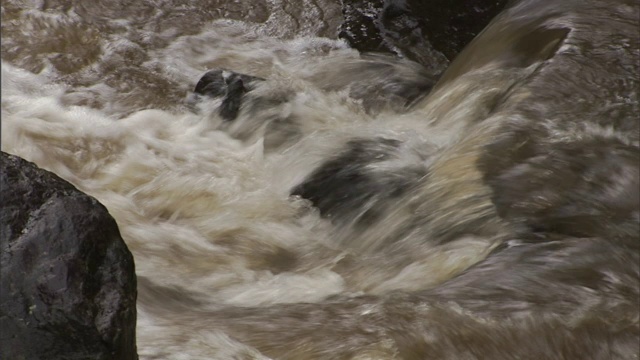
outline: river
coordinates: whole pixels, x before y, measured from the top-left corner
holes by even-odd
[[[623,193],[632,196],[638,156],[637,111],[637,56],[637,3],[590,1],[584,7],[571,0],[553,10],[550,1],[520,1],[500,22],[464,51],[428,94],[445,62],[439,57],[431,68],[386,54],[363,56],[336,37],[342,20],[341,4],[334,0],[142,0],[133,2],[117,0],[4,0],[2,7],[2,148],[55,173],[106,205],[135,259],[138,286],[137,346],[140,359],[460,359],[543,358],[562,353],[569,360],[585,354],[630,358],[637,335],[638,257],[620,249],[637,248],[638,235],[629,223],[638,219],[634,207],[602,231],[596,226],[587,233],[576,233],[563,223],[553,228],[567,239],[568,252],[591,259],[609,235],[633,240],[611,250],[613,264],[604,260],[602,273],[613,273],[610,287],[577,273],[574,282],[554,273],[514,283],[504,274],[535,273],[535,262],[515,261],[530,253],[514,251],[501,266],[473,279],[458,276],[507,245],[520,241],[525,211],[515,205],[506,215],[499,206],[521,194],[504,184],[505,200],[492,195],[504,177],[491,178],[487,172],[506,164],[484,158],[484,145],[510,138],[501,131],[527,116],[549,123],[557,118],[568,119],[548,136],[559,141],[577,134],[607,134],[620,149],[621,168],[614,169]],[[235,119],[225,119],[218,111],[224,98],[193,95],[195,84],[210,69],[222,69],[255,77]],[[596,111],[571,97],[597,87],[611,90],[592,102],[609,106],[603,113],[621,120],[582,126],[577,118]],[[581,61],[605,61],[599,55],[574,50],[601,46],[603,39],[618,39],[617,47],[601,47],[617,58],[602,69]],[[568,75],[564,79],[546,78],[542,66],[557,54],[571,54],[556,61]],[[503,176],[534,185],[522,167]],[[576,84],[544,94],[540,88],[555,82]],[[539,346],[529,341],[547,336],[585,341],[548,341]],[[551,294],[571,294],[557,302],[546,297],[545,281]],[[501,284],[500,291],[479,289],[484,281]],[[619,336],[600,330],[614,322]],[[585,34],[591,25],[605,29],[593,36]],[[544,208],[553,196],[543,201],[521,200]],[[555,264],[574,261],[545,254]],[[609,344],[608,352],[598,353],[602,342]],[[577,238],[595,238],[585,246]]]

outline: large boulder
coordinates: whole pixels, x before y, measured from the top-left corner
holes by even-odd
[[[397,54],[422,64],[427,68],[439,72],[445,69],[448,64],[506,5],[507,0],[431,0],[427,1],[415,0],[343,0],[343,11],[344,21],[340,28],[339,37],[344,39],[354,48],[363,52],[384,52]]]
[[[54,174],[39,168],[34,164],[12,155],[1,152],[0,172],[1,201],[0,224],[1,273],[0,280],[0,359],[137,359],[135,337],[136,315],[136,280],[132,255],[121,238],[117,225],[104,206]]]

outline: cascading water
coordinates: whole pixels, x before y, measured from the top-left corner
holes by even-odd
[[[340,20],[340,4],[330,0],[291,2],[277,0],[244,2],[171,0],[163,1],[4,1],[2,7],[2,150],[23,157],[64,178],[108,207],[135,259],[138,282],[137,346],[140,359],[340,359],[585,358],[630,358],[638,355],[638,218],[638,132],[637,109],[638,5],[624,1],[569,1],[560,5],[545,0],[516,2],[466,48],[442,76],[415,63],[385,55],[362,55],[335,38]],[[191,92],[202,75],[212,68],[252,76],[235,116],[220,115],[225,96],[197,96]]]

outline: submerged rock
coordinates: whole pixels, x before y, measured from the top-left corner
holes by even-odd
[[[379,220],[384,211],[392,201],[396,201],[403,195],[409,192],[420,178],[426,175],[425,167],[419,165],[409,166],[401,163],[397,164],[400,151],[401,141],[379,137],[374,139],[355,139],[348,142],[344,150],[331,159],[324,163],[309,175],[306,180],[292,189],[291,194],[310,200],[323,216],[329,218],[335,223],[348,223],[354,221],[357,225],[366,227]],[[382,170],[375,168],[374,164],[381,165]]]
[[[2,197],[0,231],[1,266],[0,319],[1,336],[0,357],[6,359],[137,359],[135,338],[136,316],[136,280],[132,255],[121,238],[117,225],[104,206],[57,176],[18,157],[1,152],[0,181]]]

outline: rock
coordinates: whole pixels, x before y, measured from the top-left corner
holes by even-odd
[[[197,94],[214,98],[223,97],[222,103],[218,111],[220,116],[227,121],[234,120],[238,115],[244,94],[252,89],[251,83],[255,81],[264,80],[260,78],[219,69],[215,69],[209,71],[202,76],[193,91]]]
[[[413,0],[407,0],[407,4],[410,14],[417,19],[418,26],[435,49],[443,53],[449,60],[453,60],[460,51],[477,35],[486,27],[489,23],[505,6],[509,2],[505,0],[460,0],[456,1],[444,0],[431,0],[427,1]]]
[[[438,68],[441,72],[455,56],[503,9],[507,2],[506,0],[460,0],[456,1],[436,0],[423,1],[415,0],[343,0],[343,10],[344,22],[341,26],[339,37],[344,39],[353,47],[362,52],[389,52],[408,58],[430,68]]]
[[[2,197],[0,229],[1,266],[0,319],[0,358],[8,359],[137,359],[135,338],[136,316],[136,281],[133,258],[122,239],[117,225],[104,206],[57,176],[18,157],[2,152],[0,179]]]
[[[290,194],[309,200],[320,212],[323,217],[330,218],[334,224],[349,224],[353,222],[356,226],[367,227],[379,220],[390,203],[397,200],[403,195],[411,191],[420,178],[425,177],[426,169],[419,165],[409,166],[402,164],[393,166],[400,156],[402,142],[398,140],[379,137],[374,139],[355,139],[348,142],[344,150],[318,167],[300,184],[293,188]],[[382,166],[382,172],[375,166],[386,162],[386,166]]]
[[[384,0],[343,0],[342,12],[345,20],[340,27],[339,37],[347,41],[351,47],[363,52],[379,52],[394,53],[393,47],[386,43],[382,33],[382,27],[379,21],[384,5]]]

